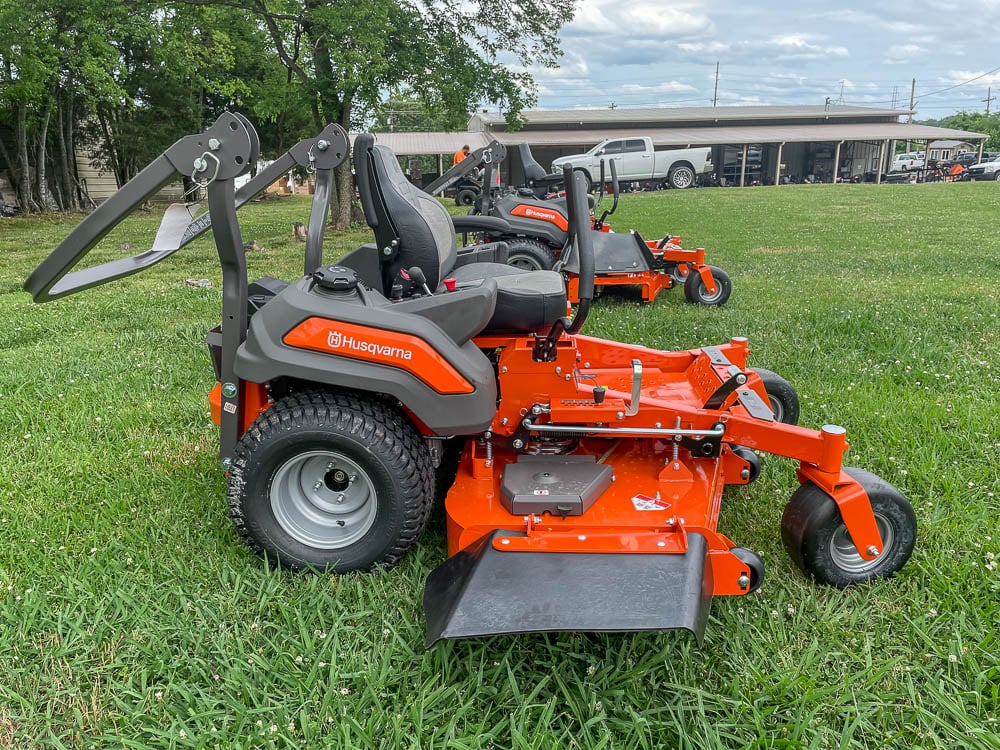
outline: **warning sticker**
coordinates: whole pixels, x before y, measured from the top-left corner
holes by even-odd
[[[533,495],[540,496],[547,496],[550,494],[548,489],[536,489],[534,490],[533,491]]]
[[[637,511],[661,511],[669,509],[672,505],[669,502],[642,494],[638,494],[632,497],[632,504]]]

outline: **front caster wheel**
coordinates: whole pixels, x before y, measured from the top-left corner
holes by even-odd
[[[783,514],[781,522],[782,539],[787,553],[800,569],[820,582],[840,588],[892,575],[903,567],[911,555],[916,540],[916,520],[911,505],[898,490],[874,474],[859,468],[845,468],[846,472],[862,485],[869,497],[883,546],[881,554],[873,560],[865,560],[854,545],[834,500],[811,482],[806,482],[794,493]]]
[[[796,392],[789,382],[779,375],[769,370],[762,368],[753,368],[754,372],[760,377],[768,397],[769,403],[776,421],[793,425],[798,423],[800,411],[799,399]]]
[[[720,306],[728,300],[731,294],[732,283],[727,273],[721,269],[713,266],[708,266],[715,280],[715,291],[710,293],[697,269],[691,268],[684,282],[685,296],[688,302],[710,306]]]
[[[747,474],[745,478],[747,484],[753,483],[759,476],[761,469],[761,464],[760,457],[751,449],[745,446],[735,445],[731,449],[734,454],[748,463],[749,465],[746,470]]]
[[[763,582],[765,570],[763,561],[757,553],[745,547],[733,547],[730,552],[749,567],[750,571],[749,582],[745,593],[751,593],[757,590]]]
[[[228,477],[227,497],[236,529],[251,549],[271,562],[293,569],[307,568],[342,573],[395,564],[418,538],[430,512],[434,491],[434,473],[429,452],[414,428],[400,414],[381,401],[341,393],[305,392],[284,397],[261,415],[240,440]]]

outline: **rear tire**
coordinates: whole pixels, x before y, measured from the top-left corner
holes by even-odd
[[[456,205],[461,206],[472,206],[475,202],[477,195],[476,191],[466,188],[467,189],[462,189],[457,192],[455,198]]]
[[[545,270],[551,270],[557,261],[552,250],[540,241],[524,238],[515,238],[506,240],[508,247],[507,264],[519,268],[530,271]]]
[[[358,395],[315,391],[293,394],[279,400],[259,417],[240,440],[228,477],[227,496],[235,528],[250,548],[273,564],[293,569],[314,569],[342,573],[396,564],[418,538],[428,519],[434,492],[434,472],[428,450],[412,425],[385,403]]]
[[[709,266],[716,283],[716,289],[714,293],[709,292],[697,269],[691,268],[684,283],[685,295],[688,302],[710,306],[720,306],[728,300],[731,294],[732,283],[727,273],[721,269],[713,266]]]
[[[845,468],[846,472],[863,486],[868,495],[883,544],[883,550],[877,558],[869,561],[862,558],[851,540],[836,503],[832,498],[811,482],[806,482],[794,493],[782,516],[781,529],[783,543],[790,557],[803,572],[820,582],[840,588],[892,575],[903,567],[911,555],[916,539],[916,520],[911,505],[897,489],[872,473],[856,468]]]
[[[667,180],[672,189],[685,189],[689,188],[694,184],[695,178],[694,170],[690,166],[684,165],[676,165],[669,171]]]

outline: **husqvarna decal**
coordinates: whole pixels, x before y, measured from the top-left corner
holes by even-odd
[[[288,333],[283,340],[286,345],[343,357],[396,367],[412,374],[438,393],[447,394],[470,393],[475,389],[462,375],[424,340],[414,335],[362,326],[313,316],[302,322]]]
[[[556,210],[524,204],[519,204],[510,211],[511,216],[516,216],[545,221],[553,224],[563,231],[568,231],[568,219]]]

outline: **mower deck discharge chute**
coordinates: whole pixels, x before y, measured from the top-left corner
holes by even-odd
[[[256,135],[244,119],[225,113],[206,133],[182,139],[73,231],[25,283],[39,302],[130,274],[167,256],[209,225],[203,216],[184,229],[177,210],[169,211],[152,256],[70,271],[109,230],[175,173],[205,178],[211,224],[223,271],[223,325],[208,335],[218,382],[211,395],[233,524],[251,549],[286,567],[341,573],[395,564],[418,539],[437,497],[445,497],[449,557],[428,578],[424,597],[428,640],[533,631],[687,629],[701,639],[713,596],[748,594],[763,583],[761,558],[717,531],[724,490],[752,482],[760,470],[759,452],[798,460],[798,485],[781,519],[783,542],[795,564],[819,581],[839,587],[891,575],[905,564],[915,543],[915,519],[907,499],[876,475],[842,466],[845,430],[830,424],[817,431],[796,426],[799,408],[793,387],[771,371],[749,368],[746,339],[670,353],[581,335],[594,292],[593,236],[583,178],[565,170],[570,239],[565,252],[577,270],[580,303],[571,317],[561,275],[510,267],[503,243],[455,249],[455,226],[494,233],[504,230],[496,217],[450,217],[439,202],[408,184],[393,153],[364,134],[355,140],[354,163],[364,214],[377,240],[352,252],[334,267],[322,263],[322,238],[334,168],[347,156],[346,135],[335,125],[281,157],[315,170],[317,186],[307,235],[305,275],[290,283],[268,278],[248,285],[236,210],[248,195],[233,189],[233,181],[256,158]]]

